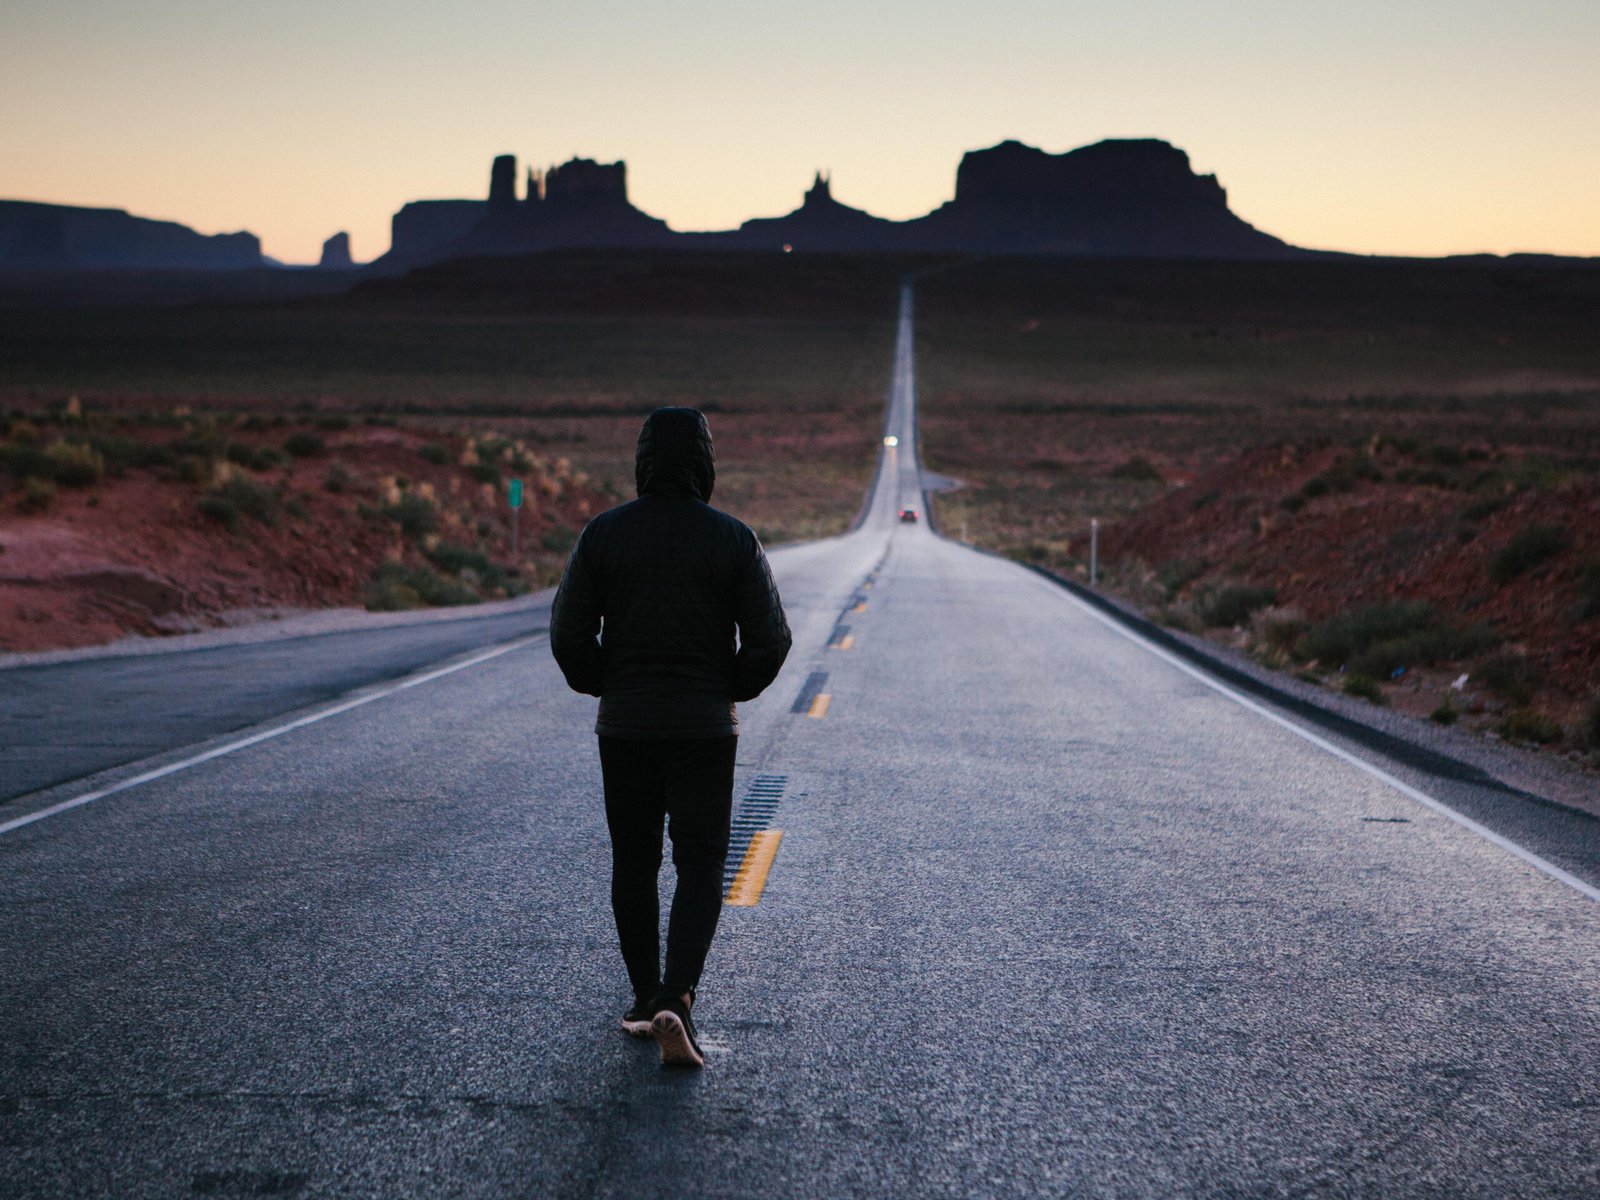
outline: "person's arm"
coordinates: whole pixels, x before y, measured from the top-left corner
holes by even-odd
[[[757,540],[754,553],[741,578],[736,598],[735,617],[738,626],[740,646],[734,661],[734,701],[755,699],[775,679],[792,644],[792,638],[767,559]]]
[[[602,688],[602,652],[598,640],[603,612],[597,581],[585,550],[586,538],[581,535],[570,556],[552,606],[550,628],[550,649],[573,691],[600,697]]]

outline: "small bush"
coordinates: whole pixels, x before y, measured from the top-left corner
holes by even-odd
[[[1438,627],[1421,630],[1397,638],[1378,641],[1352,656],[1348,661],[1349,669],[1382,678],[1392,676],[1399,669],[1459,660],[1488,649],[1498,641],[1498,635],[1489,627],[1480,626],[1463,630],[1446,627]]]
[[[1302,612],[1293,608],[1270,608],[1254,613],[1251,620],[1251,632],[1256,641],[1278,654],[1289,654],[1297,642],[1309,628],[1309,623]]]
[[[1567,543],[1566,527],[1556,524],[1531,525],[1517,534],[1496,555],[1490,565],[1490,579],[1498,585],[1502,585],[1560,553]]]
[[[273,489],[246,479],[234,477],[211,491],[206,498],[219,499],[231,505],[238,513],[266,525],[272,525],[277,522],[283,507],[282,497]]]
[[[63,487],[80,488],[91,487],[99,483],[104,475],[104,462],[102,456],[88,445],[64,442],[58,442],[50,447],[48,452],[53,464],[53,477],[55,482]]]
[[[480,461],[471,465],[468,469],[469,474],[477,481],[484,484],[497,485],[501,482],[501,471],[497,463],[484,461]]]
[[[1280,508],[1291,513],[1297,513],[1303,508],[1306,502],[1306,496],[1296,493],[1282,499],[1279,503]]]
[[[457,582],[445,579],[429,568],[395,563],[385,563],[375,572],[366,589],[365,604],[369,611],[397,611],[419,607],[451,606],[473,603],[479,598],[472,590]]]
[[[1124,461],[1109,472],[1110,478],[1122,480],[1159,483],[1163,481],[1163,477],[1159,470],[1145,458],[1137,456]]]
[[[324,480],[323,485],[324,490],[333,494],[342,494],[350,490],[354,481],[352,475],[342,463],[335,463],[330,468]]]
[[[351,422],[347,416],[336,414],[322,416],[317,420],[316,425],[318,429],[331,432],[341,432],[349,429]]]
[[[1501,724],[1500,733],[1508,739],[1546,745],[1562,741],[1565,732],[1560,724],[1544,714],[1530,708],[1521,708],[1510,713]]]
[[[32,445],[0,446],[0,470],[19,480],[37,479],[53,480],[55,471],[55,462],[47,452]]]
[[[1466,461],[1466,455],[1462,449],[1458,447],[1445,445],[1434,445],[1429,452],[1429,458],[1436,464],[1443,467],[1459,467],[1464,465]]]
[[[1536,669],[1524,658],[1510,653],[1499,653],[1485,660],[1471,674],[1475,681],[1517,704],[1527,704],[1538,682]]]
[[[1592,749],[1600,749],[1600,691],[1592,694],[1589,704],[1581,720],[1578,732],[1585,744]]]
[[[308,431],[293,433],[284,441],[284,448],[290,455],[300,458],[317,457],[325,452],[326,444],[321,436]]]
[[[1367,606],[1329,618],[1308,630],[1295,646],[1295,654],[1302,659],[1312,659],[1331,664],[1345,663],[1356,654],[1379,642],[1393,640],[1429,628],[1436,621],[1431,606],[1421,601],[1403,601]]]
[[[1367,675],[1356,673],[1347,676],[1342,687],[1345,693],[1368,701],[1381,706],[1387,704],[1387,699],[1376,681]]]
[[[1168,599],[1174,598],[1181,589],[1205,572],[1207,564],[1200,560],[1182,559],[1173,559],[1156,567],[1156,579],[1164,590]]]
[[[230,501],[219,495],[209,494],[200,497],[197,505],[202,517],[222,525],[231,533],[236,533],[242,525],[242,515],[238,507]]]
[[[1451,726],[1459,720],[1459,712],[1453,705],[1447,696],[1430,714],[1429,720],[1442,726]]]
[[[48,510],[55,499],[56,493],[55,484],[49,480],[30,476],[26,481],[20,507],[24,513],[36,513]]]
[[[1580,565],[1576,574],[1576,588],[1579,600],[1579,605],[1575,615],[1578,621],[1590,619],[1600,615],[1600,559],[1591,559]]]
[[[450,575],[470,577],[470,581],[488,590],[508,589],[512,588],[512,581],[506,569],[490,560],[484,552],[472,548],[441,542],[425,552],[429,560],[442,571]]]
[[[188,456],[177,459],[175,470],[176,477],[181,482],[188,484],[201,484],[209,482],[212,474],[212,468],[209,460]]]
[[[540,540],[543,549],[553,554],[564,555],[568,554],[575,543],[578,535],[576,531],[567,526],[558,524],[543,534]]]
[[[1201,599],[1198,606],[1198,614],[1207,627],[1235,627],[1245,622],[1253,613],[1274,603],[1277,597],[1276,588],[1246,585],[1234,585],[1226,587]]]
[[[383,506],[379,511],[381,515],[395,522],[408,537],[417,538],[436,531],[438,527],[438,513],[436,505],[426,497],[408,493],[395,503]]]
[[[1486,496],[1470,504],[1461,513],[1462,519],[1469,522],[1479,522],[1511,505],[1514,497],[1508,495]]]
[[[430,464],[443,465],[449,461],[449,453],[444,445],[437,443],[428,443],[419,448],[418,454]]]

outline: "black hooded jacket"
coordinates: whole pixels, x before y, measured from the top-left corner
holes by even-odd
[[[661,408],[649,415],[641,432],[635,457],[638,499],[596,516],[587,525],[572,552],[552,607],[551,650],[573,690],[601,697],[596,732],[604,736],[645,739],[713,737],[737,734],[736,701],[754,698],[772,682],[789,652],[791,637],[768,562],[752,529],[708,504],[715,481],[714,452],[704,415],[691,408]]]

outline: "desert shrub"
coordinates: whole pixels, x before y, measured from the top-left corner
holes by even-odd
[[[1250,585],[1231,585],[1200,598],[1198,606],[1198,615],[1207,627],[1232,627],[1242,624],[1256,611],[1274,603],[1277,595],[1275,588]]]
[[[491,564],[486,554],[476,549],[446,542],[440,542],[425,552],[430,561],[441,570],[451,574],[458,574],[466,568],[481,573],[488,571]]]
[[[1109,472],[1110,478],[1122,480],[1159,483],[1163,481],[1163,477],[1158,468],[1141,456],[1134,456],[1115,467]]]
[[[209,520],[222,525],[231,533],[237,532],[242,524],[242,515],[237,505],[222,496],[214,494],[206,494],[199,497],[198,508],[202,516]]]
[[[578,535],[576,531],[565,525],[557,524],[541,536],[540,542],[543,549],[553,554],[566,555],[575,543]]]
[[[188,484],[201,484],[209,482],[212,474],[212,468],[209,460],[188,456],[177,458],[174,473],[179,481]]]
[[[513,580],[506,568],[494,562],[483,552],[472,548],[441,542],[425,552],[429,560],[442,571],[452,575],[469,577],[469,581],[489,590],[505,589],[514,590]]]
[[[25,483],[20,506],[22,512],[29,513],[48,511],[56,496],[56,485],[49,480],[30,476]]]
[[[1578,732],[1585,744],[1592,749],[1600,749],[1600,692],[1596,692],[1591,695],[1589,703],[1581,719]]]
[[[55,462],[47,452],[30,444],[10,446],[0,446],[0,470],[18,480],[38,479],[49,480],[54,478]]]
[[[425,461],[435,465],[445,465],[449,459],[449,453],[444,445],[437,443],[428,443],[419,448],[418,453]]]
[[[1502,585],[1560,553],[1567,543],[1567,534],[1564,526],[1557,524],[1530,525],[1518,533],[1496,554],[1490,565],[1490,577],[1493,582]]]
[[[1379,642],[1397,639],[1428,628],[1435,623],[1435,615],[1430,605],[1422,601],[1402,601],[1367,606],[1329,618],[1311,627],[1295,645],[1295,654],[1302,659],[1315,659],[1329,664],[1346,662],[1356,654]]]
[[[471,465],[467,468],[470,475],[478,482],[497,486],[501,480],[501,471],[497,463],[490,461],[481,461]]]
[[[1443,726],[1453,725],[1459,718],[1459,712],[1455,707],[1447,696],[1430,714],[1429,720]]]
[[[333,494],[342,494],[349,491],[352,487],[354,482],[353,476],[343,464],[335,462],[330,468],[324,480],[323,485],[324,490]]]
[[[10,439],[19,444],[31,444],[39,439],[39,431],[36,425],[22,416],[15,416],[10,421],[7,435]]]
[[[1306,502],[1306,496],[1296,493],[1281,499],[1279,503],[1281,509],[1291,513],[1297,513],[1303,508]]]
[[[1512,740],[1531,742],[1542,745],[1551,744],[1561,741],[1564,736],[1564,730],[1560,724],[1543,713],[1527,708],[1520,708],[1507,715],[1500,727],[1501,735]]]
[[[1293,608],[1275,608],[1269,607],[1254,614],[1251,620],[1251,633],[1254,641],[1279,654],[1288,654],[1309,628],[1309,623],[1302,612]]]
[[[321,436],[308,431],[293,433],[285,440],[283,448],[292,456],[303,458],[318,456],[325,452],[326,444]]]
[[[1498,635],[1491,629],[1481,626],[1464,629],[1442,626],[1414,631],[1401,637],[1375,642],[1348,659],[1349,669],[1382,678],[1391,676],[1399,669],[1459,660],[1488,649],[1498,641]]]
[[[348,417],[340,414],[331,414],[320,417],[316,423],[318,429],[331,432],[341,432],[349,429],[351,423]]]
[[[1537,673],[1531,663],[1519,655],[1506,652],[1491,656],[1478,665],[1472,674],[1472,678],[1482,685],[1518,704],[1527,704],[1538,682]]]
[[[261,432],[271,428],[271,422],[269,418],[258,414],[251,414],[243,419],[239,424],[240,429],[250,432]]]
[[[486,437],[477,442],[477,454],[481,461],[495,460],[507,457],[514,448],[514,444],[509,438],[501,437]]]
[[[231,505],[242,515],[266,525],[276,524],[283,507],[282,497],[274,489],[243,478],[233,477],[213,489],[207,496],[225,501]]]
[[[435,504],[425,497],[413,494],[405,494],[395,503],[383,506],[379,511],[381,515],[395,522],[408,537],[417,538],[436,531],[438,526],[438,512]]]
[[[374,573],[365,590],[365,605],[369,611],[394,611],[427,606],[452,606],[473,603],[479,598],[471,589],[458,582],[446,579],[430,568],[396,563],[385,563]]]
[[[1515,497],[1503,494],[1484,497],[1468,505],[1461,513],[1463,521],[1478,522],[1509,506]]]
[[[1467,457],[1464,451],[1460,447],[1445,445],[1436,445],[1430,448],[1428,455],[1432,462],[1443,467],[1459,467],[1464,465]]]
[[[1174,559],[1161,564],[1155,569],[1156,578],[1165,592],[1168,599],[1172,598],[1188,584],[1198,577],[1206,570],[1207,564],[1201,560],[1187,559]]]
[[[1328,494],[1332,489],[1327,479],[1322,474],[1308,480],[1303,484],[1299,494],[1305,499],[1314,499]]]
[[[1353,673],[1346,677],[1342,688],[1346,694],[1367,700],[1378,705],[1387,705],[1387,699],[1376,681],[1368,675]]]
[[[50,447],[47,453],[52,460],[54,481],[61,486],[76,488],[90,487],[100,482],[104,474],[104,462],[102,456],[90,446],[76,443],[58,442]]]
[[[283,510],[290,517],[297,520],[306,520],[310,518],[311,514],[307,501],[307,497],[303,495],[294,495],[285,500],[283,504]]]
[[[1575,580],[1579,603],[1575,616],[1578,621],[1586,620],[1600,615],[1600,559],[1590,559],[1579,566]]]

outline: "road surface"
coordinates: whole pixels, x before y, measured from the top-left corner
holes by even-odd
[[[905,303],[878,482],[858,531],[773,555],[796,646],[775,687],[744,709],[738,780],[745,838],[777,851],[752,903],[726,906],[697,1009],[709,1056],[704,1073],[671,1073],[615,1026],[628,997],[607,906],[607,853],[589,699],[568,692],[537,633],[329,705],[206,742],[203,762],[181,749],[0,806],[0,1152],[0,1194],[27,1196],[1594,1196],[1600,1193],[1600,878],[1591,834],[1497,806],[1462,783],[1371,760],[1164,657],[1039,576],[895,519],[900,506],[920,508],[909,297]]]

